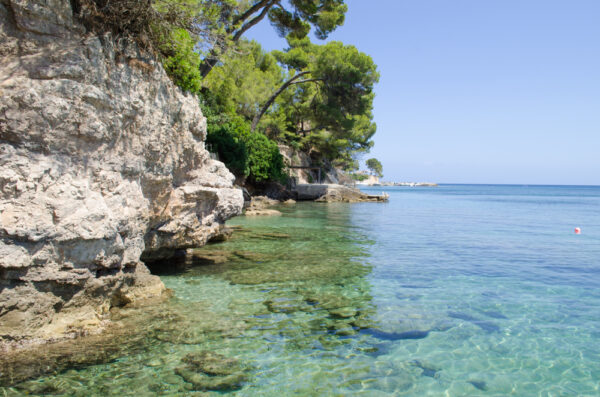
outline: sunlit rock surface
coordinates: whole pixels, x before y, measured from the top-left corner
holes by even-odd
[[[335,184],[299,184],[294,187],[294,190],[299,200],[313,200],[321,202],[384,202],[388,200],[389,196],[382,193],[381,195],[365,193],[356,188]]]
[[[0,0],[0,343],[51,339],[98,329],[111,307],[162,295],[165,289],[159,278],[150,274],[141,260],[154,260],[168,257],[176,250],[199,246],[218,234],[224,220],[241,212],[243,200],[241,191],[233,187],[234,176],[219,162],[211,160],[204,146],[206,123],[196,100],[173,85],[156,59],[142,53],[136,45],[128,41],[90,34],[75,20],[69,0]]]

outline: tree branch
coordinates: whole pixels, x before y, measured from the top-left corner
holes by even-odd
[[[276,4],[278,4],[280,0],[261,0],[240,16],[236,18],[232,24],[232,27],[226,30],[229,34],[233,33],[235,24],[246,19],[257,11],[262,7],[264,8],[259,15],[255,17],[245,24],[236,32],[232,38],[232,42],[237,42],[247,30],[259,23],[267,14],[270,9]],[[213,48],[200,66],[201,77],[205,78],[219,61],[219,54]]]
[[[271,3],[266,5],[263,9],[260,14],[242,26],[235,34],[232,39],[236,43],[246,31],[261,21],[265,17],[268,12],[275,4],[279,3],[279,0],[276,0]]]
[[[314,78],[312,79],[307,79],[299,81],[296,81],[289,84],[291,85],[300,84],[310,82],[320,82],[324,81],[324,79]]]
[[[260,120],[264,114],[273,103],[277,97],[298,79],[302,76],[310,73],[310,71],[305,71],[299,73],[292,77],[282,84],[282,86],[270,97],[262,108],[260,112],[255,116],[252,123],[251,129],[252,133],[256,128]]]
[[[227,29],[227,33],[231,33],[235,31],[235,27],[239,22],[243,22],[256,12],[261,8],[268,4],[268,3],[273,0],[263,0],[258,2],[251,7],[245,12],[242,14],[238,16],[232,21],[232,25]]]

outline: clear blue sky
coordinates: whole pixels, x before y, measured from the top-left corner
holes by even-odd
[[[587,184],[600,185],[600,0],[346,0],[349,8],[344,25],[328,37],[354,46],[372,56],[382,77],[376,88],[375,119],[378,126],[374,148],[363,159],[377,157],[383,164],[386,181],[428,181],[448,183]],[[285,48],[286,44],[266,22],[248,32],[247,37],[258,40],[267,50]]]

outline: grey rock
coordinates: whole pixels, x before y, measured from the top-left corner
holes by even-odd
[[[294,187],[295,194],[296,193],[299,200],[312,200],[320,202],[345,202],[349,203],[360,202],[386,202],[389,198],[388,194],[374,195],[365,193],[355,188],[337,184],[299,184]]]
[[[206,122],[196,100],[173,85],[159,63],[128,40],[91,34],[75,21],[70,0],[0,0],[0,342],[30,339],[48,340],[96,329],[112,307],[162,295],[165,289],[159,278],[150,274],[141,260],[157,260],[168,257],[176,250],[200,246],[219,233],[225,220],[241,212],[243,201],[242,192],[233,186],[234,177],[222,163],[211,159],[204,146]]]
[[[279,204],[279,201],[269,198],[265,196],[256,196],[251,198],[251,200],[244,213],[247,216],[279,216],[283,214],[279,211],[274,209],[270,209],[267,207]]]

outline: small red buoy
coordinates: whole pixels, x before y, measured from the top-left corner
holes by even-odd
[[[576,227],[575,230],[575,234],[581,234],[581,229],[578,227]]]

